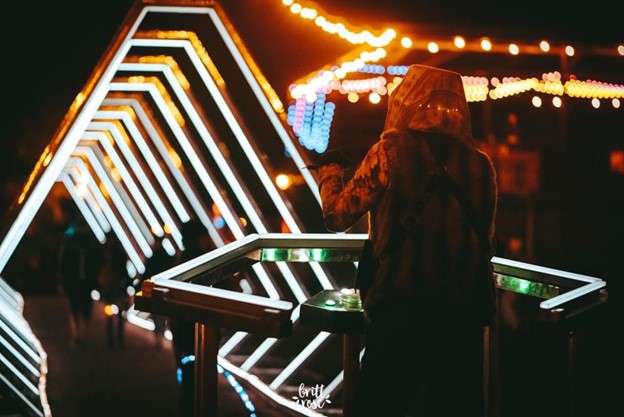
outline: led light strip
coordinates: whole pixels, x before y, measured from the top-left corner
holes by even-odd
[[[154,244],[155,241],[152,233],[156,234],[145,222],[144,218],[139,211],[140,209],[145,215],[144,206],[145,200],[143,199],[141,204],[142,195],[140,194],[136,197],[138,205],[131,199],[126,190],[119,181],[133,181],[130,175],[113,148],[107,146],[103,149],[108,155],[109,160],[114,163],[117,162],[119,166],[116,171],[120,178],[112,178],[112,183],[117,191],[135,220],[139,228],[150,245]],[[79,146],[89,147],[97,157],[103,167],[108,166],[106,157],[98,145],[97,140],[88,139],[83,136],[83,140]],[[133,196],[138,189],[128,187],[130,192]],[[91,132],[103,135],[103,141],[106,141],[107,139],[103,132]],[[110,176],[113,177],[114,170],[110,169]]]
[[[128,132],[133,139],[133,143],[135,143],[151,169],[181,221],[185,223],[189,221],[190,217],[168,179],[161,168],[154,155],[147,144],[142,134],[138,129],[133,119],[129,113],[125,111],[109,110],[100,110],[95,113],[94,119],[117,119],[123,122]]]
[[[84,164],[83,160],[79,158],[73,158],[68,161],[68,166],[75,165],[80,175],[88,177],[88,186],[102,210],[111,226],[112,229],[121,243],[129,257],[129,258],[137,270],[141,274],[145,272],[145,267],[139,255],[126,232],[114,213],[104,196],[92,177],[90,172]]]
[[[128,105],[132,107],[162,158],[165,162],[173,176],[196,213],[198,218],[206,228],[210,236],[217,246],[222,246],[224,243],[220,235],[214,226],[205,209],[194,192],[184,175],[172,160],[172,157],[164,144],[162,139],[143,108],[137,99],[132,98],[108,98],[103,101],[103,105],[108,106],[123,106]]]
[[[233,172],[214,139],[204,124],[202,119],[196,110],[169,66],[164,64],[123,63],[119,69],[123,71],[149,71],[162,72],[173,89],[176,96],[182,105],[219,168],[237,197],[239,202],[256,230],[261,233],[266,233],[267,230],[245,191],[240,184],[237,177]],[[202,78],[206,77],[212,83],[209,91],[215,100],[219,109],[232,129],[249,158],[257,173],[264,172],[265,177],[262,181],[281,214],[286,213],[289,217],[285,218],[286,222],[294,225],[294,220],[278,194],[262,165],[253,151],[243,132],[213,81],[208,74],[189,41],[173,41],[175,45],[183,42],[186,52],[194,56],[195,60],[194,64],[203,70]],[[299,294],[306,298],[305,293],[292,272],[284,262],[278,262],[277,266],[291,289],[295,294]],[[169,45],[169,41],[160,42],[156,44],[148,43],[142,43],[137,46],[160,46]],[[272,195],[270,191],[271,187],[276,195]],[[248,153],[254,154],[252,158]],[[295,223],[294,227],[298,227]]]
[[[97,203],[87,187],[83,192],[83,197],[88,206],[95,217],[102,230],[106,233],[111,232],[111,227],[103,213],[101,207]]]
[[[115,150],[114,146],[109,141],[103,131],[86,131],[82,138],[87,139],[98,140],[117,168],[124,182],[127,186],[132,196],[136,199],[141,209],[149,206],[142,193]],[[141,184],[144,191],[156,209],[160,217],[171,230],[171,234],[174,239],[180,248],[183,248],[182,241],[182,237],[176,223],[171,217],[159,196],[149,182],[140,164],[138,166],[133,163],[139,163],[136,159],[132,162],[124,155],[129,163],[131,168]],[[157,235],[162,236],[165,232],[158,222],[155,218],[156,226],[152,226],[151,231]],[[113,133],[112,137],[117,141]],[[127,151],[133,152],[129,148]],[[158,162],[154,161],[155,165]]]
[[[94,234],[97,240],[102,244],[106,243],[106,237],[103,231],[100,227],[95,218],[81,197],[79,196],[73,183],[67,175],[63,175],[61,179],[71,197],[74,201],[76,205]]]
[[[261,105],[278,135],[281,139],[287,151],[292,158],[311,191],[320,205],[320,197],[316,182],[306,166],[297,149],[291,140],[289,135],[271,106],[245,60],[236,46],[232,38],[223,24],[215,10],[211,9],[207,12],[213,22],[225,44]]]
[[[329,396],[342,382],[344,378],[344,371],[342,371],[323,389],[323,394]],[[362,349],[359,356],[360,363],[361,361],[365,351],[365,349]]]
[[[107,177],[123,201],[125,206],[128,210],[150,246],[155,243],[154,234],[146,222],[146,219],[140,214],[139,208],[121,182],[122,178],[113,178],[113,169],[110,172],[106,171]],[[101,167],[107,167],[107,160],[101,148],[95,142],[83,140],[79,145],[90,148],[100,163]]]
[[[285,398],[276,393],[275,391],[261,381],[254,375],[247,372],[237,367],[222,357],[218,357],[217,360],[219,365],[230,372],[251,385],[270,399],[276,403],[291,410],[299,413],[307,417],[325,417],[325,416],[300,404],[296,403]]]
[[[318,334],[281,372],[271,383],[269,387],[274,390],[277,390],[295,370],[305,362],[310,356],[331,334],[323,331]]]
[[[158,46],[162,47],[183,48],[190,58],[208,90],[262,182],[278,210],[292,231],[298,233],[300,229],[285,204],[251,146],[247,138],[216,84],[206,69],[190,42],[183,40],[135,39],[132,42],[133,46],[152,47]],[[122,63],[119,69],[127,71],[150,71],[163,73],[197,130],[236,194],[253,224],[260,233],[266,232],[266,227],[258,225],[259,218],[249,213],[256,213],[251,203],[240,201],[241,197],[247,196],[235,180],[236,179],[204,124],[169,65],[164,64]],[[307,297],[285,263],[278,262],[277,265],[299,302],[303,302]],[[310,263],[312,268],[324,289],[334,288],[332,284],[322,268],[316,263]],[[227,355],[244,337],[244,332],[237,332],[220,350],[220,354]],[[263,343],[253,355],[258,360],[274,343]]]
[[[139,227],[137,221],[128,208],[129,202],[124,200],[120,195],[112,180],[108,176],[98,157],[95,154],[92,148],[84,146],[77,146],[73,153],[77,155],[84,155],[88,160],[97,175],[103,183],[107,190],[110,197],[117,209],[143,253],[147,257],[151,257],[153,252],[148,242]]]
[[[174,190],[161,168],[160,165],[149,148],[138,128],[128,113],[123,111],[100,110],[95,114],[94,119],[114,119],[121,120],[146,161],[149,168],[150,168],[181,221],[186,224],[190,219],[188,213],[182,204],[177,194]],[[170,222],[175,225],[169,213],[160,200],[152,201],[162,218],[168,223]],[[144,185],[154,191],[154,188],[149,185]],[[145,190],[149,193],[151,191]]]
[[[113,55],[108,66],[104,70],[91,92],[86,98],[80,93],[70,107],[78,107],[86,100],[84,104],[70,126],[56,151],[52,156],[46,168],[27,198],[21,201],[23,205],[16,218],[11,225],[0,246],[0,273],[3,270],[30,223],[66,164],[86,127],[106,93],[106,87],[113,77],[117,67],[129,50],[128,40],[132,37],[148,12],[148,8],[144,8],[139,14],[138,18],[132,25],[121,43],[119,48]],[[22,194],[28,191],[23,189]]]
[[[237,240],[245,236],[236,217],[234,217],[228,205],[225,201],[202,162],[190,143],[184,132],[175,120],[158,89],[153,84],[145,83],[121,83],[115,82],[110,85],[110,91],[122,91],[145,92],[149,93],[159,109],[167,123],[192,165],[210,196],[217,206],[222,214],[226,223],[231,230]],[[279,299],[279,294],[263,266],[255,263],[252,267],[270,298]]]
[[[301,229],[290,212],[258,157],[214,80],[206,69],[200,58],[190,42],[185,40],[139,39],[134,39],[130,42],[133,46],[152,47],[183,48],[189,57],[200,77],[247,157],[260,179],[272,200],[291,231],[299,233]],[[223,157],[218,146],[214,141],[172,70],[167,64],[122,63],[119,69],[129,71],[143,71],[162,72],[174,91],[176,96],[189,116],[222,172],[235,192],[244,208],[258,232],[262,233],[266,232],[266,228],[258,226],[259,219],[251,203],[241,201],[241,197],[246,195],[238,183],[235,183],[235,177],[231,171],[228,164]],[[320,266],[311,264],[312,268],[323,288],[328,289],[333,288],[331,281]],[[286,270],[287,266],[279,263],[278,267],[284,275],[291,288],[298,286],[291,273]]]
[[[88,131],[95,131],[108,132],[115,142],[132,170],[136,174],[139,181],[145,188],[146,194],[157,194],[148,179],[141,165],[136,158],[124,138],[119,127],[116,123],[108,121],[92,121],[88,125]],[[141,193],[139,191],[141,201],[140,205],[146,206],[147,211],[152,214],[148,218],[148,223],[150,223],[150,227],[157,236],[161,236],[164,234],[163,227],[157,219]],[[162,202],[158,200],[162,207]]]

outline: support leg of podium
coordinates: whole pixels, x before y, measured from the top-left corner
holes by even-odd
[[[220,335],[220,329],[216,327],[200,323],[195,323],[195,388],[194,417],[217,417],[218,410],[217,403],[218,372],[217,371],[217,358]]]
[[[354,407],[355,393],[359,377],[360,365],[359,357],[360,347],[360,334],[345,334],[343,337],[343,366],[344,370],[343,389],[343,417],[354,417]]]

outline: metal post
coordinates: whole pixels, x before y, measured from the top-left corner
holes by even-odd
[[[343,337],[343,366],[344,370],[343,393],[343,417],[355,417],[354,410],[355,393],[359,377],[360,365],[359,361],[360,341],[360,334],[345,334]]]
[[[194,417],[217,417],[218,410],[217,403],[217,390],[218,384],[217,361],[217,357],[220,334],[220,329],[216,327],[200,323],[195,323],[195,388]]]
[[[576,354],[576,342],[575,333],[573,330],[569,330],[567,334],[568,338],[567,343],[567,354],[568,358],[567,381],[568,397],[570,400],[569,405],[569,409],[570,415],[575,415],[575,376]]]

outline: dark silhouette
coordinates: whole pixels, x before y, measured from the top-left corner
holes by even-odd
[[[125,313],[129,307],[129,296],[127,292],[130,281],[127,269],[126,270],[127,255],[123,247],[119,241],[110,235],[106,247],[104,264],[98,276],[98,286],[100,290],[102,302],[106,303],[105,312],[107,319],[107,342],[110,347],[114,347],[116,342],[119,347],[123,347],[124,341]]]
[[[68,301],[70,313],[69,317],[70,337],[70,344],[83,343],[88,335],[88,326],[92,310],[91,291],[94,287],[100,263],[95,246],[96,242],[84,221],[76,220],[71,222],[65,230],[59,253],[59,271],[61,286]]]
[[[371,269],[359,274],[356,285],[361,291],[365,310],[370,320],[366,336],[366,347],[355,407],[357,417],[419,415],[434,416],[482,416],[482,326],[492,318],[494,311],[494,290],[490,262],[496,202],[495,173],[489,157],[475,148],[472,139],[469,113],[460,74],[423,66],[412,66],[404,79],[390,97],[384,132],[378,142],[373,145],[349,182],[343,183],[343,168],[337,163],[324,164],[319,170],[319,183],[325,223],[330,230],[342,231],[350,227],[364,214],[369,212],[370,244],[359,267]],[[420,395],[424,401],[412,401]]]

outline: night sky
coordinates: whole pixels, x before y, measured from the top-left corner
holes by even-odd
[[[101,55],[113,37],[131,4],[132,0],[108,0],[104,2],[86,1],[79,2],[63,1],[11,2],[11,8],[4,10],[1,28],[2,38],[3,85],[2,90],[3,122],[0,127],[2,143],[0,179],[13,178],[20,183],[46,144],[75,95],[81,88]],[[455,28],[460,32],[520,39],[541,36],[548,39],[593,44],[615,45],[624,40],[621,22],[623,6],[621,2],[595,1],[582,6],[575,2],[546,2],[542,1],[502,2],[418,1],[324,0],[316,2],[330,14],[348,17],[353,24],[379,24],[381,29],[387,21],[402,21],[439,25]],[[239,0],[228,4],[227,9],[244,7],[252,14],[280,0]]]

